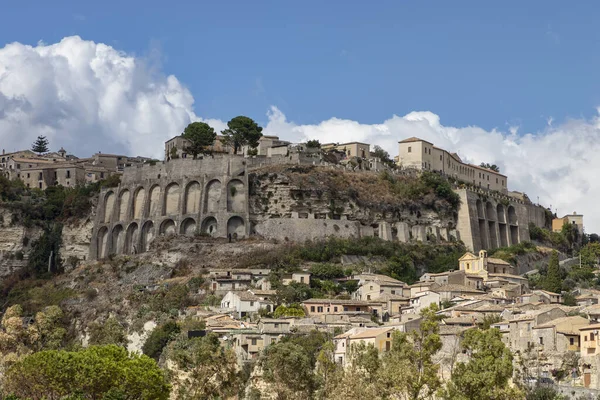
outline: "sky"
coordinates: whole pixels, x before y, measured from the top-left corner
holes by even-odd
[[[82,157],[99,151],[161,157],[165,140],[180,133],[190,121],[205,121],[220,131],[231,117],[245,114],[260,123],[267,132],[295,142],[318,138],[322,142],[362,141],[382,146],[394,157],[398,141],[411,136],[420,136],[474,163],[496,163],[508,177],[509,189],[521,191],[561,215],[575,211],[583,214],[587,232],[600,232],[600,214],[597,210],[600,137],[600,30],[596,29],[600,2],[508,1],[495,3],[476,1],[320,1],[286,2],[276,1],[168,2],[160,1],[46,2],[26,0],[3,6],[0,28],[0,148],[10,151],[29,147],[37,135],[47,135],[54,151],[61,147]]]

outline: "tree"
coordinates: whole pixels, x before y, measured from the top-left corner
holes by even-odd
[[[193,122],[186,127],[182,136],[189,141],[189,145],[185,147],[185,151],[193,155],[193,158],[196,159],[198,154],[205,153],[207,148],[212,145],[213,145],[216,138],[216,134],[213,128],[204,122]]]
[[[444,398],[454,400],[486,400],[490,399],[501,400],[523,399],[523,394],[518,389],[510,386],[509,382],[513,373],[512,355],[509,349],[504,345],[500,331],[496,329],[480,330],[475,328],[466,331],[462,344],[462,348],[470,357],[467,363],[459,362],[454,368],[451,379],[444,392]]]
[[[440,316],[436,314],[438,308],[435,303],[421,312],[422,320],[419,330],[408,333],[396,331],[393,335],[391,351],[384,354],[382,361],[381,375],[384,391],[386,387],[390,397],[397,397],[402,395],[406,398],[412,400],[430,399],[441,386],[441,382],[438,373],[439,366],[433,359],[435,355],[442,347],[442,343],[439,333],[439,326]]]
[[[375,144],[374,148],[373,152],[372,152],[374,156],[378,158],[384,163],[390,166],[392,166],[394,163],[388,152],[381,147]]]
[[[172,147],[169,152],[170,159],[177,159],[179,158],[178,151],[177,147]]]
[[[170,388],[163,373],[154,360],[144,355],[129,353],[122,347],[110,345],[108,346],[94,346],[78,351],[70,351],[47,350],[31,354],[19,360],[8,369],[3,380],[3,390],[18,397],[37,400],[66,398],[89,399],[152,399],[165,400],[169,398]]]
[[[34,323],[28,328],[29,340],[33,348],[39,351],[45,349],[60,349],[67,332],[64,326],[63,321],[64,314],[60,307],[55,305],[46,307],[43,311],[38,312],[35,316]]]
[[[313,139],[315,140],[308,140],[306,143],[307,148],[321,148],[321,144],[320,144],[319,140]]]
[[[600,259],[600,243],[591,241],[581,249],[580,252],[581,261],[582,265],[588,266],[592,267],[598,264],[598,260]]]
[[[274,391],[277,399],[302,399],[309,398],[314,384],[314,375],[310,360],[306,350],[301,346],[297,344],[289,342],[281,342],[272,345],[266,348],[263,356],[260,361],[265,381],[272,385]]]
[[[228,128],[221,133],[224,135],[223,144],[233,147],[235,155],[241,147],[247,145],[252,148],[258,147],[259,140],[262,136],[262,128],[255,121],[248,117],[244,116],[238,116],[227,122]]]
[[[558,254],[556,250],[554,250],[551,255],[550,258],[547,271],[547,274],[544,280],[543,285],[544,289],[551,292],[560,293],[562,286],[562,282],[559,265]]]
[[[32,151],[37,153],[40,155],[49,151],[49,146],[48,148],[49,142],[45,136],[38,136],[36,140],[32,145]]]
[[[600,241],[600,235],[597,234],[597,233],[593,233],[589,235],[589,239],[588,239],[590,243],[599,243]]]
[[[195,400],[217,398],[228,398],[236,393],[239,385],[239,377],[237,373],[237,364],[235,355],[232,350],[222,347],[217,336],[212,333],[204,337],[188,339],[184,338],[174,341],[167,348],[168,359],[172,360],[176,368],[173,372],[174,382],[177,398]]]
[[[146,340],[142,348],[142,353],[156,360],[158,360],[165,346],[179,334],[181,330],[178,324],[173,321],[167,321],[167,322],[155,328]]]
[[[491,170],[499,173],[500,171],[499,167],[497,165],[493,164],[486,163],[482,163],[481,162],[480,167],[484,168],[489,169]]]
[[[275,318],[288,317],[305,317],[305,313],[303,309],[301,307],[292,305],[289,307],[283,306],[285,305],[279,305],[275,310],[273,314],[274,319]]]
[[[125,330],[116,318],[111,316],[102,324],[94,321],[89,327],[89,343],[93,345],[104,345],[113,344],[123,346],[127,345],[128,341]]]

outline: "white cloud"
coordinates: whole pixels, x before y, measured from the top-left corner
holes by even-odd
[[[194,97],[174,76],[162,76],[144,60],[122,53],[107,45],[84,40],[75,36],[66,38],[59,43],[47,45],[41,42],[34,47],[15,43],[0,48],[0,147],[8,151],[29,147],[37,135],[47,135],[54,150],[61,146],[80,156],[87,156],[97,151],[161,157],[164,141],[181,132],[190,121],[202,120],[193,109]],[[472,163],[488,162],[497,164],[509,178],[509,189],[524,191],[535,201],[538,195],[542,204],[558,208],[559,214],[575,211],[584,213],[587,230],[600,232],[600,215],[594,215],[600,188],[595,179],[600,170],[600,163],[596,157],[600,149],[600,118],[568,121],[559,125],[549,121],[545,131],[533,134],[518,134],[518,127],[508,126],[508,131],[486,130],[475,126],[457,127],[443,125],[438,115],[428,111],[410,113],[402,117],[395,115],[379,124],[362,124],[357,121],[333,118],[311,125],[301,125],[288,120],[278,108],[273,106],[268,112],[268,123],[264,131],[292,141],[318,139],[322,142],[360,141],[382,146],[393,156],[397,154],[397,142],[405,137],[418,136],[450,151],[455,151]],[[215,119],[203,119],[218,131],[226,127],[225,122]]]

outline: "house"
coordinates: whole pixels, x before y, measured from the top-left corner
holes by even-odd
[[[556,218],[552,220],[552,228],[553,232],[560,232],[565,224],[571,224],[577,227],[578,231],[582,236],[584,232],[583,219],[583,215],[576,213],[578,212],[573,212],[573,214],[568,214],[560,218]]]
[[[337,144],[335,143],[327,143],[321,145],[321,149],[325,152],[335,150],[341,152],[345,154],[346,158],[355,157],[365,159],[370,156],[370,145],[366,143],[354,142],[350,142],[348,143]]]
[[[525,351],[536,344],[536,340],[533,334],[534,327],[543,325],[555,319],[567,316],[565,311],[558,307],[551,308],[545,307],[543,309],[528,311],[522,314],[514,316],[509,321],[508,344],[512,351]]]
[[[440,285],[432,281],[426,282],[418,282],[412,285],[408,286],[403,289],[403,296],[413,298],[418,294],[424,292],[428,292],[437,289]]]
[[[580,316],[571,316],[558,318],[537,326],[533,328],[533,335],[536,339],[536,343],[539,350],[547,352],[559,352],[562,354],[567,351],[571,351],[580,352],[580,329],[590,325],[590,321]]]
[[[334,358],[336,362],[342,365],[347,365],[349,362],[349,354],[353,345],[363,343],[367,345],[371,345],[380,352],[388,351],[391,349],[394,327],[379,327],[377,328],[353,328],[347,332],[337,336],[334,339]]]
[[[411,312],[418,314],[420,314],[421,310],[435,303],[435,304],[439,305],[441,301],[441,297],[440,294],[434,291],[424,291],[416,294],[410,298],[410,302]]]
[[[439,273],[426,273],[421,276],[420,281],[423,282],[434,282],[441,285],[453,284],[467,286],[479,290],[483,290],[483,277],[477,275],[469,274],[462,270],[457,270],[455,271],[450,271]]]
[[[475,289],[471,287],[458,284],[446,284],[441,286],[436,287],[436,288],[432,290],[440,295],[440,301],[450,301],[456,297],[461,296],[470,296],[483,295],[484,293],[483,291]]]
[[[557,304],[562,303],[562,298],[561,294],[556,293],[543,290],[534,290],[532,293],[539,296],[541,302],[545,303],[546,304]]]
[[[293,282],[309,285],[310,285],[310,281],[311,273],[309,272],[299,271],[301,272],[294,272],[290,274],[287,274],[282,277],[282,284],[287,286],[288,285]]]
[[[598,296],[596,295],[591,294],[587,294],[585,295],[581,295],[576,297],[576,302],[578,306],[586,306],[597,305],[598,303]]]
[[[251,315],[257,312],[262,308],[266,309],[268,311],[273,311],[273,304],[271,301],[262,299],[248,291],[229,291],[223,298],[221,302],[221,309],[233,313],[236,318],[243,318]]]
[[[600,361],[598,356],[600,353],[600,345],[599,341],[600,329],[600,324],[597,323],[586,326],[580,328],[580,349],[581,363],[583,367],[583,383],[585,388],[600,388]]]
[[[233,290],[244,290],[250,288],[252,284],[252,279],[235,279],[231,277],[216,277],[211,279],[209,286],[212,291],[219,292],[224,293],[222,292]]]
[[[371,308],[369,303],[364,301],[358,300],[325,299],[307,299],[302,304],[306,311],[306,316],[320,316],[333,314],[350,313],[371,313]]]
[[[384,317],[387,313],[387,317],[394,315],[400,314],[402,309],[410,304],[410,299],[399,295],[387,294],[388,293],[380,295],[376,300],[372,300],[368,303],[370,303],[373,314]]]
[[[496,258],[488,257],[487,251],[481,250],[478,257],[470,252],[465,253],[459,260],[459,269],[466,272],[468,274],[475,274],[481,276],[486,280],[488,279],[488,274],[505,274],[514,275],[515,271],[515,267],[503,260]]]
[[[353,298],[365,301],[375,300],[385,294],[403,296],[403,290],[407,285],[403,282],[387,276],[378,274],[363,273],[352,278],[358,281],[359,288],[353,293]]]

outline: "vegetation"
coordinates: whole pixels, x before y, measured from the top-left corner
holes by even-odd
[[[309,148],[321,148],[321,143],[316,139],[312,139],[314,140],[309,140],[306,142],[306,146]]]
[[[142,353],[158,361],[165,346],[179,334],[181,330],[178,324],[173,321],[169,321],[155,328],[146,340],[142,348]]]
[[[508,262],[512,264],[516,264],[516,257],[530,253],[538,252],[537,246],[531,242],[527,241],[522,242],[508,247],[504,247],[493,249],[488,250],[488,255],[497,258],[501,259]]]
[[[40,155],[49,151],[49,141],[45,138],[47,137],[39,135],[35,141],[32,145],[32,151],[39,154]]]
[[[301,306],[292,304],[288,307],[281,305],[276,308],[273,314],[273,318],[290,317],[305,317],[305,313],[303,308]]]
[[[481,162],[480,167],[484,168],[489,169],[491,170],[499,173],[500,171],[499,167],[497,165],[493,164],[486,163],[482,163]]]
[[[131,354],[121,347],[109,345],[110,346],[94,346],[78,351],[46,350],[29,355],[14,363],[7,371],[3,379],[3,389],[6,394],[25,399],[62,399],[67,398],[76,399],[168,399],[170,390],[164,375],[154,360],[144,355]]]
[[[204,122],[192,122],[186,127],[182,136],[189,141],[189,145],[184,150],[193,155],[193,159],[196,159],[198,155],[206,152],[208,147],[213,145],[217,136],[213,128]]]
[[[547,274],[544,280],[543,285],[544,289],[548,291],[556,293],[560,293],[562,285],[562,281],[561,276],[559,265],[558,254],[556,251],[553,251],[550,258],[548,268]]]
[[[92,345],[117,345],[125,347],[128,342],[125,329],[115,317],[110,317],[102,323],[95,322],[89,325],[89,343]]]
[[[394,163],[388,152],[384,150],[384,149],[377,145],[375,145],[372,153],[375,157],[379,158],[383,163],[391,167],[394,167]]]
[[[245,116],[238,116],[227,122],[228,128],[222,132],[224,137],[223,144],[233,147],[234,151],[235,155],[241,147],[247,145],[251,148],[257,148],[259,139],[262,137],[262,128],[253,120]]]

